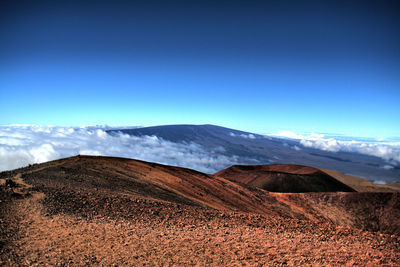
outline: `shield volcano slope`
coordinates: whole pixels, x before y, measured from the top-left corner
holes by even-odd
[[[156,136],[161,139],[176,143],[195,143],[201,146],[206,150],[212,150],[216,149],[222,154],[230,157],[234,156],[238,157],[239,164],[272,164],[296,164],[334,170],[373,180],[381,180],[387,182],[395,182],[399,180],[400,174],[400,168],[386,169],[380,167],[388,164],[386,161],[377,157],[356,153],[348,152],[331,152],[304,146],[297,140],[284,139],[261,135],[213,125],[164,125],[158,126],[129,129],[116,129],[107,131],[108,134],[113,135],[125,134],[138,137],[145,136]]]
[[[304,192],[355,192],[355,190],[349,186],[341,182],[324,172],[318,169],[306,166],[286,164],[275,164],[271,165],[235,165],[216,173],[215,176],[222,177],[232,181],[239,182],[250,186],[264,189],[273,192],[299,193]]]
[[[98,194],[139,198],[145,198],[191,205],[203,206],[219,210],[227,210],[259,213],[266,214],[282,213],[291,214],[290,210],[264,191],[259,189],[240,185],[236,183],[220,177],[216,177],[189,169],[123,158],[91,156],[78,156],[44,163],[8,172],[1,173],[1,178],[13,176],[18,176],[37,190],[44,192],[51,190],[63,192],[81,192],[85,194]]]

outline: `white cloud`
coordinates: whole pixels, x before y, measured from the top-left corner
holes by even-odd
[[[230,132],[229,135],[233,137],[240,137],[248,139],[256,139],[255,135],[253,134],[236,134],[232,132]]]
[[[94,155],[115,156],[131,158],[190,168],[205,172],[211,173],[240,162],[238,156],[229,156],[223,155],[224,149],[220,148],[209,150],[195,143],[176,143],[164,140],[155,136],[149,136],[137,137],[124,134],[110,135],[103,130],[96,127],[81,127],[77,128],[67,127],[25,125],[14,125],[12,126],[0,126],[0,171],[13,169],[35,163],[39,163],[80,154],[85,155]]]
[[[389,170],[395,168],[393,166],[389,165],[385,165],[381,167],[384,169]]]
[[[290,131],[279,131],[275,134],[268,134],[268,136],[272,136],[292,139],[297,140],[305,147],[309,147],[326,151],[335,152],[343,151],[344,152],[352,152],[374,156],[381,158],[391,163],[396,164],[400,164],[400,142],[389,142],[382,139],[371,140],[363,139],[357,140],[357,138],[341,137],[327,137],[322,134],[312,133],[308,135],[300,135]],[[388,167],[383,167],[386,169],[391,169]]]
[[[299,135],[293,132],[286,130],[281,130],[274,134],[266,134],[269,136],[279,137],[283,138],[298,139],[303,139],[304,137],[303,135]]]
[[[319,149],[332,152],[336,152],[340,151],[341,147],[339,143],[336,139],[331,138],[327,139],[321,138],[323,139],[317,139],[319,138],[312,137],[312,139],[302,139],[300,142],[303,146],[316,148]]]
[[[376,180],[372,181],[373,183],[378,185],[382,185],[386,184],[386,182],[381,180]]]
[[[250,139],[255,139],[256,138],[253,134],[249,134],[248,137]]]
[[[296,146],[294,146],[291,148],[297,151],[301,150],[301,148],[299,148],[299,147],[295,145]]]
[[[389,162],[395,162],[400,163],[400,145],[396,143],[372,142],[373,143],[354,141],[343,141],[330,138],[326,139],[325,138],[321,139],[310,139],[308,140],[304,139],[299,142],[306,147],[311,147],[323,150],[334,152],[342,151],[345,152],[354,152],[367,155],[374,156],[381,158]]]

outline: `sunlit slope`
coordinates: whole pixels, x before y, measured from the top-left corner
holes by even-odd
[[[39,188],[53,188],[59,190],[93,191],[128,196],[154,199],[192,205],[199,205],[221,210],[232,210],[256,212],[260,213],[271,212],[274,208],[272,203],[277,202],[265,192],[261,190],[246,187],[220,177],[216,177],[189,169],[123,158],[87,156],[77,156],[32,166],[12,172],[6,172],[2,175],[17,173],[28,183]]]

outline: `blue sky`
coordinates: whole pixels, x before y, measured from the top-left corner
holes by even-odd
[[[200,124],[207,123],[261,133],[268,133],[284,130],[299,132],[318,132],[381,138],[400,136],[400,19],[400,5],[394,1],[217,1],[102,1],[93,2],[83,1],[2,1],[0,11],[0,124],[82,125],[97,124],[120,125],[153,125],[187,123]]]

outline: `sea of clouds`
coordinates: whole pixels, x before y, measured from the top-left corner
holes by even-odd
[[[371,139],[339,136],[332,136],[321,134],[312,133],[307,135],[296,134],[296,133],[289,131],[280,131],[274,134],[267,134],[271,136],[283,138],[287,138],[299,141],[300,145],[304,146],[332,152],[351,152],[375,156],[383,159],[389,163],[382,168],[391,169],[400,164],[400,141],[398,140]]]
[[[22,125],[0,126],[0,171],[9,170],[26,166],[30,164],[39,163],[77,155],[94,155],[113,156],[131,158],[171,165],[185,167],[208,173],[213,173],[234,164],[247,163],[257,164],[255,160],[242,158],[234,155],[227,155],[222,147],[214,149],[207,148],[195,143],[176,143],[164,140],[155,136],[146,136],[138,137],[120,133],[111,135],[105,132],[111,127],[69,127]],[[354,140],[348,137],[335,137],[318,134],[300,135],[287,131],[281,131],[275,134],[269,134],[268,136],[287,138],[300,142],[291,149],[300,150],[304,147],[310,147],[322,150],[334,152],[342,151],[359,153],[378,157],[383,159],[388,163],[381,168],[390,169],[400,165],[400,142],[380,140]],[[255,134],[237,136],[248,139],[256,139]]]
[[[93,155],[114,156],[131,158],[194,169],[208,173],[212,173],[227,167],[233,164],[238,164],[240,159],[236,156],[229,156],[223,155],[224,149],[220,148],[209,150],[195,143],[176,143],[164,140],[155,136],[150,136],[136,137],[121,133],[114,135],[107,134],[104,128],[92,127],[66,127],[46,126],[24,125],[12,125],[10,126],[0,126],[0,171],[9,170],[25,166],[35,163],[39,163],[76,155]]]

